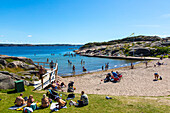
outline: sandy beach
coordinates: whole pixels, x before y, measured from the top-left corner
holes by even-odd
[[[163,65],[154,67],[154,66],[158,61],[159,60],[155,60],[148,63],[148,67],[146,68],[145,64],[143,63],[136,65],[135,64],[135,69],[130,69],[130,67],[123,68],[119,69],[112,69],[107,71],[103,71],[92,73],[86,74],[82,76],[71,77],[65,78],[61,78],[61,81],[63,81],[67,84],[71,81],[75,81],[74,85],[76,88],[75,93],[79,93],[83,90],[88,94],[96,94],[113,95],[118,96],[122,95],[131,96],[165,96],[170,95],[170,59],[164,59],[159,61],[162,63],[163,62],[168,65]],[[123,76],[123,77],[120,82],[116,83],[109,82],[105,83],[102,81],[105,77],[107,73],[111,71],[111,70],[115,71],[119,71]],[[155,72],[156,72],[164,79],[156,81],[153,81]],[[65,88],[66,92],[67,88]]]

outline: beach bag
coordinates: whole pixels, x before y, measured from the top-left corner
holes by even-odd
[[[76,98],[75,97],[75,94],[69,94],[67,98],[67,100],[72,99]]]
[[[122,75],[118,75],[119,78],[122,78]]]
[[[160,75],[160,80],[162,80],[162,77]]]

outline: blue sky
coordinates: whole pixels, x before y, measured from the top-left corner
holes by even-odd
[[[89,42],[96,42],[107,41],[116,39],[120,39],[128,36],[133,32],[137,35],[157,35],[163,37],[170,36],[170,7],[169,9],[170,0],[0,0],[0,43],[49,43],[51,44],[62,43],[83,44]]]

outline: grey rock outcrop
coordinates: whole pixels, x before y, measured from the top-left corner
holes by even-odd
[[[27,75],[24,77],[27,79],[31,79],[31,76]]]
[[[3,64],[1,65],[6,66],[7,64],[6,60],[2,59],[0,59],[0,64]]]
[[[30,70],[34,69],[32,70],[36,69],[36,66],[34,65],[29,65],[21,61],[14,61],[12,62],[7,64],[7,67],[11,68],[15,68],[19,67],[25,69]]]
[[[39,78],[37,76],[33,75],[32,79],[35,80],[39,80]]]
[[[1,63],[0,65],[0,69],[4,69],[5,68]]]
[[[136,48],[134,51],[134,55],[137,56],[150,56],[150,49],[146,48]],[[133,55],[133,50],[129,51],[129,54],[132,55]]]
[[[0,89],[13,89],[15,87],[14,82],[13,78],[12,80],[11,77],[8,75],[7,75],[0,73]]]
[[[159,41],[155,41],[157,42],[154,42],[150,45],[151,47],[156,46],[161,47],[161,44],[163,44]]]
[[[36,68],[36,66],[34,65],[25,65],[25,67],[22,67],[29,70],[35,70]]]

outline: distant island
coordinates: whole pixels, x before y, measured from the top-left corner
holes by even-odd
[[[13,46],[81,46],[83,45],[70,44],[0,44],[0,46],[6,46],[4,47]]]

